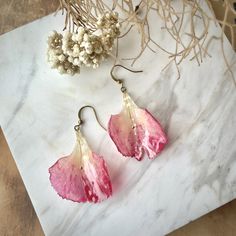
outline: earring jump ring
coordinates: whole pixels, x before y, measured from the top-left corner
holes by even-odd
[[[80,129],[81,125],[77,124],[79,125],[75,125],[74,128],[74,129],[77,133]]]

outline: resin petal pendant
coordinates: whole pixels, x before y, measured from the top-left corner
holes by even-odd
[[[103,158],[92,152],[87,143],[85,139],[82,135],[78,129],[77,134],[77,141],[73,151],[71,155],[64,157],[60,158],[53,166],[49,168],[50,178],[51,183],[53,187],[59,195],[63,198],[77,202],[93,202],[95,203],[100,202],[106,199],[112,195],[112,188],[110,179],[105,162]]]
[[[121,112],[116,115],[112,115],[109,121],[108,127],[108,131],[111,138],[114,142],[118,150],[121,154],[125,156],[134,157],[138,160],[142,159],[145,151],[150,159],[154,159],[163,149],[167,142],[167,137],[162,128],[160,124],[146,109],[140,109],[133,101],[130,97],[127,92],[123,92],[123,108]]]

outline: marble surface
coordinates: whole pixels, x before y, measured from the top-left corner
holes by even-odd
[[[135,68],[144,70],[143,74],[133,74],[123,70],[117,71],[121,78],[125,78],[127,88],[137,104],[148,109],[160,120],[169,136],[170,142],[164,152],[156,160],[151,161],[146,158],[141,162],[121,156],[107,134],[99,126],[90,110],[84,112],[86,123],[83,130],[93,150],[103,156],[108,165],[114,188],[113,197],[99,204],[78,204],[60,199],[49,183],[48,169],[58,158],[71,152],[75,139],[73,127],[77,120],[77,111],[84,104],[94,104],[103,123],[107,124],[110,114],[118,113],[122,105],[122,96],[118,86],[109,78],[110,62],[106,62],[97,70],[83,70],[80,76],[71,78],[66,76],[61,77],[57,72],[50,69],[45,60],[46,42],[48,32],[53,29],[59,29],[64,19],[59,16],[49,16],[15,30],[0,37],[0,123],[31,199],[46,235],[144,235],[163,235],[220,206],[236,197],[236,129],[236,96],[234,84],[226,70],[222,56],[220,45],[215,42],[210,48],[211,59],[207,59],[200,67],[188,61],[181,66],[181,79],[177,81],[175,67],[170,67],[164,74],[161,70],[168,60],[164,54],[159,53],[158,57],[153,53],[146,51],[142,59],[137,62]],[[121,55],[134,55],[138,48],[134,43],[135,35],[131,34],[129,38],[120,45]],[[235,55],[229,43],[225,40],[226,57],[234,59]],[[219,28],[212,25],[209,34],[219,33]],[[162,35],[160,39],[163,43],[168,40]]]

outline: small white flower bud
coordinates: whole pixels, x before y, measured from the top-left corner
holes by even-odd
[[[85,41],[89,41],[89,37],[87,33],[86,32],[83,36],[83,40]]]
[[[61,64],[60,66],[57,67],[59,68],[57,68],[60,74],[66,73],[65,72],[64,68]]]
[[[68,59],[68,61],[72,63],[74,61],[73,57],[69,56]]]
[[[73,64],[78,66],[79,65],[82,63],[80,62],[79,58],[75,58],[73,62]]]
[[[62,62],[64,61],[66,57],[62,54],[58,56],[58,60]]]

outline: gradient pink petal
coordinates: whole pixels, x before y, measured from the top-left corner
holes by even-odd
[[[146,110],[140,109],[136,105],[132,100],[126,92],[124,95],[124,105],[122,111],[116,115],[112,115],[109,121],[108,127],[108,131],[110,136],[116,145],[118,150],[122,155],[127,156],[134,157],[138,160],[141,160],[145,152],[151,160],[154,158],[162,151],[165,146],[167,142],[167,138],[159,122]]]
[[[80,142],[77,143],[71,155],[61,158],[51,167],[49,168],[50,178],[51,183],[53,187],[59,195],[63,198],[77,202],[100,202],[110,197],[112,193],[112,189],[110,179],[105,162],[102,157],[100,157],[91,151],[87,145],[86,141],[80,136],[80,141],[82,140],[82,146]]]

